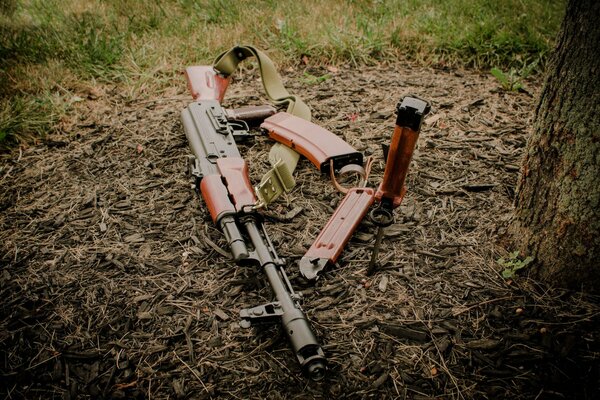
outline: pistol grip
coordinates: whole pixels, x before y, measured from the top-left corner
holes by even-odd
[[[319,272],[328,264],[336,262],[343,249],[371,206],[374,200],[374,190],[370,188],[352,188],[348,192],[339,205],[311,247],[299,262],[300,272],[305,279],[312,280],[317,279]]]
[[[252,126],[254,127],[259,125],[267,118],[277,113],[277,110],[273,107],[269,105],[263,105],[259,106],[249,106],[232,109],[226,109],[225,112],[227,116],[228,120],[240,120],[246,122],[248,126]]]

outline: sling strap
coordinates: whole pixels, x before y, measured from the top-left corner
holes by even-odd
[[[298,97],[289,93],[284,86],[281,78],[270,58],[263,52],[252,46],[237,46],[219,55],[215,60],[213,66],[217,72],[225,76],[233,74],[241,61],[253,56],[257,59],[264,89],[268,98],[276,105],[287,105],[287,112],[307,120],[311,121],[311,112],[308,106]],[[291,191],[295,185],[295,181],[292,175],[297,165],[299,154],[295,151],[277,142],[271,149],[269,155],[269,161],[272,167],[263,177],[261,181],[255,188],[258,201],[256,208],[266,207],[283,193]]]

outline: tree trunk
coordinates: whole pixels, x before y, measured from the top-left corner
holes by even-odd
[[[534,271],[538,277],[552,285],[600,293],[600,64],[600,0],[570,0],[558,39],[557,47],[549,63],[545,82],[536,111],[532,135],[529,140],[516,196],[515,222],[511,228],[522,255],[533,255],[536,260]]]

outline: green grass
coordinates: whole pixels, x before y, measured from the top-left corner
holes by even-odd
[[[58,116],[64,114],[65,106],[81,86],[115,82],[132,96],[147,95],[146,89],[156,93],[181,79],[178,73],[185,65],[211,62],[216,55],[237,43],[249,43],[266,50],[281,68],[299,63],[302,56],[307,56],[311,64],[350,64],[356,66],[405,59],[414,60],[426,65],[511,69],[520,70],[536,62],[542,69],[559,27],[565,1],[535,0],[503,0],[492,2],[485,0],[392,0],[352,1],[268,0],[246,1],[224,0],[122,0],[0,0],[0,141],[14,142],[55,130]]]
[[[15,96],[10,99],[0,99],[0,143],[8,141],[26,142],[35,140],[39,137],[43,137],[47,131],[57,124],[68,110],[69,106],[59,94],[42,93],[37,96]]]

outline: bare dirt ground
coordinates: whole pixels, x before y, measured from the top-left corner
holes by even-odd
[[[115,87],[101,87],[92,93],[81,93],[78,114],[46,143],[17,150],[4,156],[0,164],[0,299],[0,395],[6,398],[286,399],[290,398],[541,399],[599,398],[599,299],[547,288],[522,275],[507,283],[496,260],[507,253],[500,241],[509,221],[513,196],[539,82],[529,83],[532,94],[502,92],[491,77],[467,71],[436,70],[397,65],[361,69],[311,70],[312,75],[332,74],[322,82],[309,81],[301,69],[285,71],[286,86],[312,106],[314,121],[336,133],[358,149],[377,158],[370,185],[374,186],[382,177],[381,144],[388,142],[394,123],[393,108],[402,96],[413,93],[432,102],[432,111],[425,123],[408,180],[408,191],[394,225],[387,230],[380,256],[384,267],[371,278],[364,275],[376,228],[366,220],[345,250],[339,264],[314,284],[301,281],[295,263],[304,253],[342,197],[305,159],[296,172],[297,188],[271,208],[265,224],[280,254],[290,262],[287,270],[330,362],[327,377],[317,384],[304,378],[279,326],[245,330],[238,327],[238,310],[273,300],[264,276],[230,263],[221,250],[225,241],[192,189],[186,163],[187,145],[178,114],[190,100],[183,78],[171,91],[131,100]],[[226,97],[226,107],[265,103],[255,70],[241,71]],[[240,149],[249,162],[254,183],[267,169],[268,138],[259,136]]]

